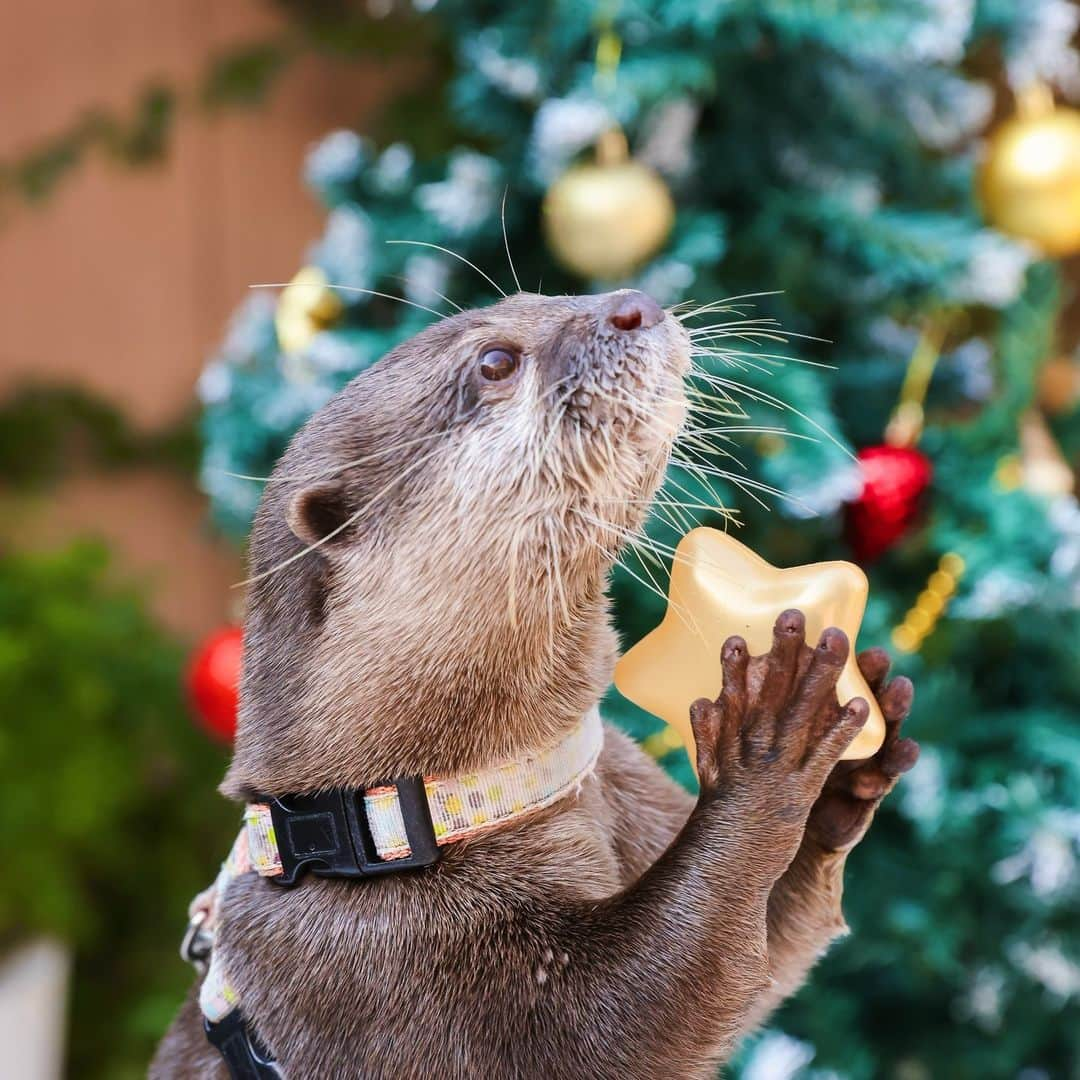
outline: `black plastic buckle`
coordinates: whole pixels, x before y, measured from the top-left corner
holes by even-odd
[[[384,861],[378,856],[364,809],[364,789],[337,789],[313,795],[296,795],[268,799],[283,873],[269,879],[283,886],[292,886],[305,869],[324,877],[361,878],[425,867],[434,864],[440,856],[422,777],[403,777],[394,781],[410,851],[409,857]]]
[[[221,1054],[229,1071],[231,1080],[280,1080],[282,1073],[272,1057],[249,1029],[240,1010],[235,1009],[219,1022],[214,1023],[204,1018],[204,1029],[208,1040]]]

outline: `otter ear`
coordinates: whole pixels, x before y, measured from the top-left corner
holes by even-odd
[[[286,513],[286,520],[289,527],[299,540],[309,546],[319,544],[323,549],[339,543],[344,539],[350,512],[343,489],[332,483],[322,483],[302,488],[290,497]]]

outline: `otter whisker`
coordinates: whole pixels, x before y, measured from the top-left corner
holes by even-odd
[[[337,465],[331,468],[315,472],[289,473],[284,472],[266,477],[235,473],[225,470],[212,470],[223,475],[233,478],[251,481],[271,483],[294,479],[312,481],[334,476],[345,470],[374,461],[411,446],[445,436],[446,432],[437,431],[412,439],[392,444],[372,454]]]
[[[689,373],[689,378],[699,378],[707,381],[711,374],[694,362],[695,358],[704,356],[723,361],[727,366],[737,368],[741,370],[754,370],[769,377],[774,373],[768,368],[752,362],[748,358],[751,354],[722,351],[710,352],[697,352],[691,351],[691,369]]]
[[[690,462],[683,459],[674,459],[682,467],[693,473],[700,472],[726,480],[739,488],[765,508],[768,509],[768,505],[755,496],[750,489],[755,489],[797,505],[809,516],[814,516],[815,512],[811,506],[797,496],[760,481],[709,465]]]
[[[657,553],[688,565],[700,565],[713,568],[713,563],[706,559],[696,559],[693,563],[683,555],[676,548],[650,536],[641,534],[620,526],[599,519],[591,518],[592,523],[601,527],[613,530],[619,533],[629,542],[643,543],[651,546],[653,555]],[[579,509],[578,513],[589,518],[586,512]]]
[[[735,402],[719,400],[717,404],[713,404],[713,399],[708,396],[698,398],[692,397],[688,400],[687,409],[688,418],[696,422],[700,421],[705,423],[734,421],[741,422],[749,422],[751,418],[747,411]]]
[[[712,422],[703,416],[693,413],[689,413],[679,437],[690,435],[707,445],[711,445],[711,440],[715,439],[725,443],[734,443],[735,441],[728,432],[741,430],[738,426],[730,424],[719,424],[708,426]]]
[[[705,478],[697,476],[698,483],[703,485],[710,495],[716,500],[714,513],[725,513],[724,501],[713,487]],[[667,482],[681,491],[688,499],[700,499],[690,489],[677,481],[671,470],[667,474]],[[672,464],[675,469],[685,469],[676,458],[673,449],[672,454]]]
[[[683,621],[689,630],[701,634],[700,628],[696,627],[690,620],[691,614],[684,606],[670,599],[661,587],[653,581],[645,579],[622,560],[620,551],[614,552],[594,538],[590,536],[588,542],[601,551],[603,555],[621,568],[642,586],[669,605]],[[626,542],[622,549],[637,552],[633,545]]]
[[[548,461],[551,445],[561,428],[561,424],[565,411],[566,403],[576,390],[575,386],[571,385],[567,391],[559,400],[552,409],[550,426],[549,431],[540,449],[539,460],[544,463]],[[541,396],[541,400],[550,392],[559,387],[560,383],[571,382],[571,377],[569,375],[558,381]]]
[[[730,580],[730,574],[727,568],[705,557],[699,556],[691,559],[673,547],[651,537],[646,537],[647,541],[653,546],[654,551],[658,551],[670,558],[672,562],[694,567],[702,567],[710,569],[726,579]],[[622,531],[629,533],[628,529]],[[617,528],[617,526],[608,526]]]
[[[429,292],[436,296],[448,304],[459,313],[464,312],[464,307],[451,299],[446,295],[427,283],[423,283],[423,287]],[[408,279],[403,275],[393,275],[394,279],[408,285]]]
[[[751,292],[726,296],[710,302],[703,306],[711,307],[716,305],[748,300],[771,295],[782,295],[784,290],[771,290],[765,291]]]
[[[763,341],[776,342],[786,346],[789,342],[788,337],[781,333],[761,328],[746,328],[744,329],[725,329],[717,331],[705,337],[696,339],[691,343],[697,345],[729,339],[735,339],[755,345]]]
[[[554,383],[538,397],[538,401],[543,401],[550,395],[571,381],[575,377],[571,374],[568,374]]]
[[[709,402],[714,405],[721,404],[740,407],[740,404],[735,396],[725,387],[718,386],[716,380],[722,377],[714,375],[707,386],[698,385],[694,376],[687,373],[682,387],[684,395]]]
[[[656,496],[649,498],[639,498],[609,499],[601,498],[596,501],[607,504],[653,506],[657,508],[681,508],[695,510],[717,514],[731,520],[737,519],[739,511],[726,508],[722,506],[718,507],[698,501],[691,502],[671,500],[662,489]],[[686,526],[666,516],[666,521],[673,526],[685,531]]]
[[[390,491],[407,476],[426,463],[434,456],[437,450],[432,450],[399,472],[366,503],[339,525],[325,535],[269,569],[235,584],[234,588],[249,585],[272,575],[309,554],[343,532],[371,508],[382,496]]]
[[[756,357],[751,353],[722,349],[713,351],[699,350],[691,350],[691,367],[687,374],[689,378],[706,381],[713,375],[715,366],[721,363],[725,369],[735,368],[741,371],[754,370],[768,376],[774,374],[772,369],[781,366],[767,357]]]
[[[720,405],[730,406],[743,412],[743,406],[734,395],[730,393],[726,387],[718,386],[715,380],[720,377],[714,377],[705,389],[691,381],[684,384],[683,390],[687,398],[715,409]]]
[[[636,529],[632,529],[625,526],[596,517],[581,509],[577,509],[577,513],[592,524],[605,529],[609,529],[616,532],[621,539],[631,544],[635,544],[648,551],[653,558],[659,555],[669,558],[675,555],[675,549],[671,545],[651,536],[646,532],[644,523]]]
[[[745,468],[744,464],[733,450],[723,446],[716,445],[695,436],[692,432],[688,431],[679,436],[676,443],[678,447],[689,452],[693,451],[707,461],[714,457],[729,459],[740,467]],[[733,445],[735,440],[729,440]]]
[[[572,617],[562,572],[562,560],[554,557],[552,568],[556,572],[552,576],[549,572],[549,579],[553,580],[556,587],[556,593],[566,626],[572,623]],[[557,534],[557,529],[554,522],[548,521],[549,532]]]
[[[684,505],[664,500],[658,491],[652,510],[660,516],[678,532],[683,533],[690,531],[694,526],[694,520],[692,516],[684,512]]]
[[[681,316],[682,321],[718,310],[721,310],[723,305],[737,301],[782,294],[783,290],[771,290],[767,291],[754,292],[735,295],[705,304]]]
[[[690,447],[680,445],[673,453],[672,462],[677,466],[694,473],[705,473],[732,482],[745,476],[746,464],[736,457],[728,455],[741,472],[735,472],[713,464],[704,455]],[[700,482],[705,483],[705,479],[699,476]],[[692,458],[685,455],[693,455]]]
[[[730,386],[724,385],[723,381],[729,377],[713,372],[706,373],[693,367],[685,376],[683,387],[685,393],[716,400],[721,400],[726,404],[738,404],[738,399]],[[697,383],[707,384],[702,386]]]
[[[677,448],[673,447],[671,462],[677,468],[681,468],[685,471],[689,471],[714,499],[717,507],[723,507],[723,500],[706,476],[692,470],[686,464],[676,453]],[[678,488],[686,495],[692,497],[692,492],[681,485],[669,473],[669,481]]]
[[[731,331],[724,326],[714,329],[711,334],[703,336],[706,341],[712,336],[719,337],[742,337],[750,340],[759,339],[777,341],[786,344],[790,338],[794,338],[826,344],[832,344],[832,340],[787,329],[769,329],[762,327],[749,326],[744,329],[738,328],[737,324],[732,324]]]
[[[688,399],[687,404],[688,411],[695,414],[706,414],[721,420],[729,419],[734,420],[749,420],[750,416],[736,401],[720,399],[711,395],[693,393],[693,388],[688,387],[686,391]],[[722,408],[712,402],[719,401],[721,405],[730,405],[731,409]]]
[[[700,348],[696,345],[690,350],[693,357],[715,357],[719,359],[725,359],[730,356],[741,357],[752,357],[770,361],[779,366],[785,363],[793,363],[830,370],[837,370],[837,365],[820,361],[811,360],[797,355],[766,353],[756,351],[751,353],[726,347]]]
[[[770,509],[764,501],[750,489],[754,485],[744,486],[745,478],[724,470],[715,469],[711,470],[704,470],[700,465],[681,459],[675,459],[678,466],[693,476],[701,483],[706,484],[709,472],[714,475],[727,481],[740,490],[764,509]]]
[[[751,313],[756,309],[756,305],[748,301],[736,303],[727,303],[717,307],[706,306],[700,310],[685,313],[683,317],[686,321],[706,315],[733,314],[743,319],[751,317]],[[688,332],[702,329],[702,327],[689,325],[685,327]]]
[[[425,247],[440,251],[460,261],[471,268],[488,282],[503,298],[507,296],[506,292],[487,274],[465,257],[454,251],[443,246],[427,242],[411,240],[386,240],[386,244],[411,245]]]
[[[306,286],[321,288],[325,287],[337,291],[368,295],[398,302],[432,314],[441,319],[446,317],[444,312],[417,303],[400,296],[369,289],[339,285],[328,283],[324,285],[318,282],[278,282],[249,284],[248,289],[279,288]]]
[[[666,593],[649,569],[640,547],[631,540],[628,540],[624,549],[636,555],[640,564],[653,586],[653,591],[666,601],[667,605],[675,611],[683,621],[687,628],[698,635],[704,643],[706,639],[701,629],[697,624],[692,611],[683,605],[673,601],[668,593]],[[621,558],[616,559],[616,563],[633,576],[639,581],[642,581]],[[665,569],[660,559],[654,553],[653,558],[661,571]]]
[[[769,316],[757,316],[759,317],[742,318],[688,329],[687,333],[691,340],[706,339],[713,336],[720,336],[724,330],[750,330],[762,328],[772,332],[779,332],[782,328],[778,320]]]
[[[786,341],[788,337],[807,337],[798,332],[786,329],[778,319],[770,316],[756,316],[715,322],[688,328],[686,332],[692,342],[697,343],[745,334],[775,337]]]
[[[501,208],[501,222],[502,234],[507,257],[516,288],[519,293],[522,291],[520,283],[512,258],[509,245],[506,224],[506,203],[508,191],[508,187],[504,187]]]
[[[692,357],[709,357],[721,360],[730,365],[748,360],[760,361],[766,358],[763,349],[764,342],[761,331],[726,331],[721,334],[711,335],[707,338],[698,339],[691,342],[690,353]],[[786,339],[779,339],[786,345]],[[741,347],[745,345],[752,348]]]
[[[649,579],[645,580],[623,560],[619,551],[613,552],[595,538],[589,537],[589,542],[600,549],[608,559],[612,559],[614,564],[619,566],[635,580],[666,603],[670,609],[675,611],[688,630],[700,637],[702,641],[706,640],[691,611],[682,604],[677,602],[662,589],[648,568],[639,547],[643,538],[617,526],[592,518],[594,524],[622,534],[622,550],[634,553]],[[579,512],[588,519],[589,515]]]
[[[794,362],[794,358],[774,353],[765,353],[756,343],[752,350],[738,347],[728,344],[714,344],[709,340],[691,342],[690,353],[692,359],[711,360],[720,361],[729,367],[750,360],[756,362],[773,361],[776,366],[788,361]]]
[[[725,567],[707,558],[699,556],[692,559],[674,549],[670,549],[670,556],[674,565],[676,563],[694,568],[707,568],[719,576],[729,581],[733,580]]]
[[[729,434],[744,434],[775,435],[793,439],[814,442],[818,441],[817,437],[809,434],[792,432],[788,429],[783,427],[751,426],[725,426],[725,427],[697,429],[699,434],[716,434],[723,438],[727,438]]]
[[[856,457],[849,448],[817,421],[788,403],[762,390],[718,376],[717,379],[720,386],[734,393],[739,393],[756,402],[789,412],[799,417],[822,434],[848,457],[854,461]]]
[[[664,309],[667,314],[677,317],[679,313],[685,311],[694,305],[695,301],[685,300],[670,305]]]
[[[677,439],[691,439],[695,440],[709,450],[713,448],[714,442],[735,444],[735,440],[729,435],[725,434],[733,425],[719,424],[712,426],[707,425],[712,422],[698,413],[688,413],[687,421],[677,435]],[[717,446],[717,452],[724,452],[726,448]]]
[[[643,569],[659,588],[659,583],[647,568],[651,566],[663,572],[664,568],[660,552],[649,544],[647,537],[627,531],[625,538],[627,549],[633,551],[638,557]]]
[[[620,540],[650,548],[650,554],[654,556],[659,555],[670,556],[674,554],[675,549],[654,538],[643,533],[639,530],[634,530],[616,523],[598,518],[579,508],[575,508],[575,512],[597,527],[614,532]]]

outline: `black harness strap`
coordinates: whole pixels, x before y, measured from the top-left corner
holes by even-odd
[[[282,1080],[283,1075],[273,1059],[249,1029],[245,1019],[239,1009],[235,1009],[216,1024],[204,1019],[204,1028],[208,1040],[222,1055],[232,1080]]]
[[[365,789],[335,789],[314,794],[259,798],[269,805],[283,873],[270,879],[282,887],[292,887],[305,871],[324,877],[360,879],[424,868],[435,863],[440,855],[422,777],[403,777],[393,781],[410,850],[408,857],[388,860],[379,858],[364,808]],[[233,1080],[281,1080],[283,1075],[275,1061],[250,1030],[240,1009],[235,1009],[216,1024],[204,1019],[207,1038],[220,1052]]]

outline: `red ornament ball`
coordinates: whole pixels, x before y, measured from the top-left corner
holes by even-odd
[[[864,448],[857,454],[862,474],[863,486],[859,497],[847,506],[847,536],[857,558],[864,563],[875,560],[905,535],[919,514],[923,497],[932,477],[931,461],[915,448],[881,445]]]
[[[242,629],[236,626],[227,626],[208,635],[192,655],[187,672],[187,686],[192,703],[204,728],[217,739],[226,742],[233,741],[236,728],[242,653]]]

